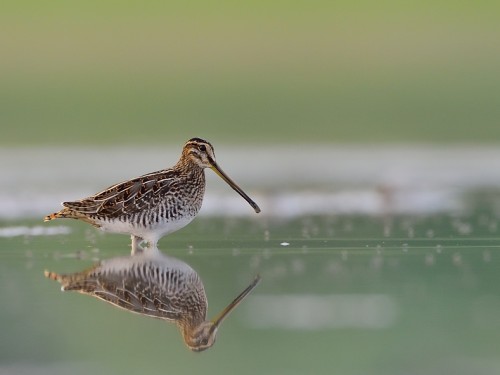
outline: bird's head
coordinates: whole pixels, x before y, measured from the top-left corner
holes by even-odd
[[[183,151],[183,155],[187,158],[193,163],[197,165],[202,168],[211,168],[215,164],[215,155],[213,147],[209,142],[200,138],[192,138],[185,143]]]
[[[191,332],[185,334],[184,337],[185,342],[189,349],[195,352],[200,352],[205,350],[211,347],[215,343],[217,331],[218,327],[214,323],[210,321],[206,321],[201,323],[198,327]]]
[[[185,143],[183,150],[183,159],[186,159],[195,164],[201,168],[210,168],[218,175],[247,201],[258,214],[261,211],[257,204],[233,181],[232,181],[218,165],[215,159],[215,155],[213,147],[209,142],[199,138],[192,138]]]
[[[260,276],[257,276],[249,286],[243,291],[225,308],[214,318],[209,321],[205,321],[195,327],[192,327],[188,325],[183,326],[181,330],[185,342],[189,349],[196,352],[201,352],[211,347],[215,342],[218,329],[223,321],[241,302],[256,286],[260,280]]]

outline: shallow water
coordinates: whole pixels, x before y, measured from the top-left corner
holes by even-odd
[[[43,277],[44,269],[62,273],[80,271],[100,260],[129,254],[127,236],[103,234],[82,223],[68,221],[42,224],[32,220],[3,222],[0,234],[1,258],[0,318],[3,333],[0,342],[0,373],[11,374],[119,373],[156,372],[194,373],[343,374],[492,374],[500,371],[500,356],[497,345],[500,334],[500,254],[496,213],[479,208],[469,215],[387,216],[346,215],[333,217],[311,216],[293,220],[275,219],[198,218],[192,225],[160,241],[162,251],[189,264],[202,277],[209,303],[208,316],[212,317],[225,306],[259,273],[263,279],[253,292],[223,323],[215,346],[200,354],[189,352],[173,324],[123,311],[97,299],[72,292],[61,292],[59,284]]]
[[[159,161],[164,150],[109,150],[104,153],[90,150],[2,150],[2,184],[0,203],[0,374],[134,374],[138,373],[219,374],[373,374],[388,375],[495,374],[500,372],[498,344],[500,337],[500,180],[494,172],[500,155],[495,148],[381,147],[302,148],[298,151],[291,147],[256,150],[223,150],[217,154],[219,163],[260,205],[263,212],[258,215],[224,183],[209,173],[207,196],[199,217],[185,228],[159,241],[161,251],[190,265],[202,278],[208,299],[208,319],[214,316],[260,273],[262,281],[223,323],[214,346],[201,354],[189,352],[174,324],[124,311],[95,298],[73,292],[60,292],[60,284],[44,277],[44,269],[60,273],[83,271],[99,261],[130,254],[129,237],[102,233],[83,223],[66,220],[43,223],[40,218],[58,208],[60,201],[88,195],[114,182],[173,164],[177,153],[167,154],[168,162]],[[88,168],[74,168],[84,162]]]

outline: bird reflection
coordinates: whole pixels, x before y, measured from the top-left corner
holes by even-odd
[[[45,271],[45,276],[60,283],[63,291],[71,290],[96,297],[126,310],[148,316],[162,319],[176,323],[188,348],[197,352],[210,348],[215,342],[217,331],[223,321],[232,310],[254,289],[260,280],[260,275],[224,309],[212,320],[206,320],[207,306],[207,299],[202,281],[197,273],[187,264],[180,260],[163,254],[159,251],[150,251],[131,256],[114,258],[105,260],[85,271],[68,274],[58,274],[53,272]]]

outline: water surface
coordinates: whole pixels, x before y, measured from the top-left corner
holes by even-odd
[[[4,303],[1,310],[2,332],[0,359],[2,373],[87,373],[91,371],[131,374],[146,370],[157,372],[174,370],[181,373],[267,373],[416,374],[469,373],[492,374],[500,369],[500,359],[496,345],[500,336],[499,254],[496,218],[491,213],[481,212],[465,217],[445,215],[382,218],[353,215],[334,218],[315,216],[293,220],[264,220],[200,218],[187,228],[162,240],[160,246],[164,252],[183,260],[196,270],[204,282],[209,304],[209,317],[219,311],[259,273],[263,281],[221,327],[214,347],[201,354],[190,353],[175,326],[162,321],[129,313],[87,296],[60,291],[60,285],[43,277],[44,269],[60,272],[80,271],[99,260],[128,254],[128,237],[117,235],[103,235],[81,223],[63,222],[65,230],[51,232],[48,225],[43,232],[34,221],[3,223],[3,231],[24,225],[29,229],[25,235],[1,237],[1,296]]]
[[[173,153],[159,163],[159,152],[105,153],[110,165],[99,164],[100,153],[83,151],[69,154],[45,151],[41,159],[26,150],[1,151],[20,160],[17,167],[3,160],[0,218],[0,325],[0,374],[86,374],[90,372],[113,374],[155,373],[258,374],[426,374],[495,374],[500,372],[498,344],[500,337],[500,241],[498,224],[500,217],[500,184],[495,173],[487,173],[479,166],[489,165],[489,172],[494,172],[498,153],[493,149],[451,149],[426,148],[394,149],[322,149],[299,155],[285,148],[275,163],[266,163],[276,149],[259,152],[254,165],[245,150],[217,154],[219,163],[260,205],[263,212],[257,216],[246,203],[214,175],[209,178],[206,199],[200,216],[191,225],[159,241],[161,251],[190,265],[202,278],[208,300],[208,317],[214,316],[260,273],[262,281],[221,326],[215,346],[202,353],[189,352],[174,324],[120,310],[100,300],[73,292],[61,292],[59,284],[44,277],[44,269],[60,273],[79,272],[99,261],[129,254],[129,237],[102,233],[83,223],[66,220],[43,223],[41,217],[58,209],[60,201],[91,194],[113,182],[173,164],[177,155]],[[74,169],[84,159],[96,168]],[[335,160],[330,165],[314,160]]]

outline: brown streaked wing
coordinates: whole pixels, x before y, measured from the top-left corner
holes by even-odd
[[[107,283],[103,283],[97,281],[95,289],[90,291],[81,291],[94,296],[120,308],[133,312],[157,318],[173,321],[179,320],[182,316],[182,310],[178,308],[167,299],[161,301],[146,294],[141,290],[144,285],[139,281],[135,286],[130,288],[124,285],[121,287]]]
[[[171,184],[175,179],[171,170],[166,171],[155,172],[127,181],[112,186],[97,194],[79,201],[71,202],[63,202],[64,206],[81,213],[89,215],[119,216],[123,213],[132,214],[149,208],[158,203],[160,196],[168,192]]]
[[[171,280],[168,269],[163,275],[159,275],[162,271],[149,264],[139,264],[134,267],[127,270],[115,270],[110,272],[106,271],[102,272],[96,268],[97,272],[92,272],[86,276],[86,281],[94,284],[92,289],[86,292],[123,309],[153,317],[174,321],[179,319],[185,310],[181,307],[184,305],[182,298],[168,292],[168,283],[166,288],[162,288],[159,284],[162,280]]]

